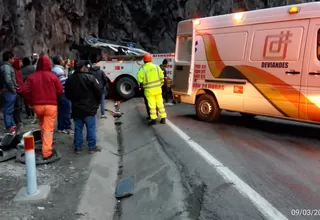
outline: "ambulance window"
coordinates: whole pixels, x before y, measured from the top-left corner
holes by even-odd
[[[320,62],[320,30],[319,28],[317,35],[317,43],[316,41],[317,49],[317,57]]]
[[[181,62],[189,62],[191,61],[192,43],[192,36],[178,36],[178,47],[177,56],[177,60]]]

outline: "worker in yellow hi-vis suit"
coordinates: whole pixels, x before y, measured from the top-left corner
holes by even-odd
[[[164,83],[164,76],[163,72],[159,66],[152,63],[152,57],[150,53],[146,53],[143,58],[144,64],[139,70],[137,77],[137,81],[141,84],[144,90],[144,93],[147,99],[150,110],[150,118],[151,120],[150,125],[155,125],[157,121],[157,108],[161,119],[160,123],[165,124],[167,115],[164,107],[162,95],[162,86]]]

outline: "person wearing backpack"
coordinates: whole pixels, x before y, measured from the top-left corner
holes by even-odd
[[[16,100],[18,86],[17,85],[16,79],[15,72],[12,66],[14,62],[14,56],[12,52],[8,51],[3,53],[3,60],[4,62],[0,69],[0,85],[2,93],[3,99],[3,110],[4,120],[5,126],[8,132],[14,132],[16,131],[16,127],[13,116],[15,102]]]

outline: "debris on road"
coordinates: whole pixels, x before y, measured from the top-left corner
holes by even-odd
[[[115,196],[118,200],[119,199],[126,197],[132,196],[134,194],[135,176],[128,176],[130,177],[126,177],[120,180],[116,188]]]

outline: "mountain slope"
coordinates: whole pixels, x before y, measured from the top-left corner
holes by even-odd
[[[20,56],[30,55],[34,52],[40,53],[42,51],[51,55],[58,53],[66,56],[69,52],[68,45],[70,41],[74,41],[79,42],[80,39],[89,35],[93,35],[110,40],[127,40],[140,42],[143,47],[152,52],[172,52],[174,49],[175,35],[177,23],[181,20],[189,18],[223,14],[232,12],[238,9],[254,10],[254,9],[284,5],[305,2],[311,2],[300,0],[134,0],[55,0],[0,0],[0,50],[14,49],[15,53]]]

